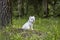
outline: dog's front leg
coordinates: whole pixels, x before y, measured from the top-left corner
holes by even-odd
[[[33,30],[33,25],[31,25],[31,30]]]

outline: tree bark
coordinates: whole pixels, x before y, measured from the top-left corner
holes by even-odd
[[[0,27],[1,25],[2,22],[1,22],[2,10],[2,0],[0,0]]]
[[[11,10],[10,3],[9,1],[11,0],[0,0],[0,9],[1,7],[0,12],[0,26],[4,26],[3,27],[10,23],[11,19],[11,12],[10,8]]]
[[[7,7],[8,5],[7,10],[7,23],[13,24],[12,23],[12,0],[7,0]]]
[[[44,17],[48,17],[49,12],[48,11],[48,0],[43,0],[43,4],[44,12]]]
[[[19,17],[22,17],[24,14],[24,5],[23,7],[24,3],[23,1],[25,0],[18,0],[18,9]]]
[[[25,0],[24,5],[24,15],[27,16],[28,12],[28,0]]]

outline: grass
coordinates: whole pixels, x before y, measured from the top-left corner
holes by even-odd
[[[41,38],[38,36],[34,34],[32,34],[32,36],[31,37],[27,37],[27,38],[21,37],[21,33],[18,33],[17,31],[13,32],[10,31],[11,29],[10,27],[8,27],[6,29],[0,32],[0,40],[6,40],[7,39],[7,40],[60,40],[60,19],[59,18],[36,18],[36,20],[34,24],[34,30],[41,31],[41,32],[44,32],[41,34],[46,33],[46,35],[42,35]],[[22,26],[28,20],[27,18],[15,19],[12,20],[12,24],[14,24],[12,25],[13,28],[17,28],[18,29],[18,28],[21,28]],[[8,32],[8,35],[7,36],[2,34],[4,34],[4,31]],[[8,36],[8,37],[7,37]],[[3,38],[4,38],[4,39]]]

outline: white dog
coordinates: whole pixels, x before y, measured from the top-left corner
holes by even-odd
[[[33,30],[33,24],[35,21],[35,17],[34,16],[30,16],[28,21],[23,25],[22,29],[29,30],[29,29]]]

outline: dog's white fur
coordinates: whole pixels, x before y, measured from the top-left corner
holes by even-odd
[[[35,21],[35,17],[34,16],[30,16],[28,21],[22,26],[22,29],[29,30],[29,29],[33,30],[33,24]]]

